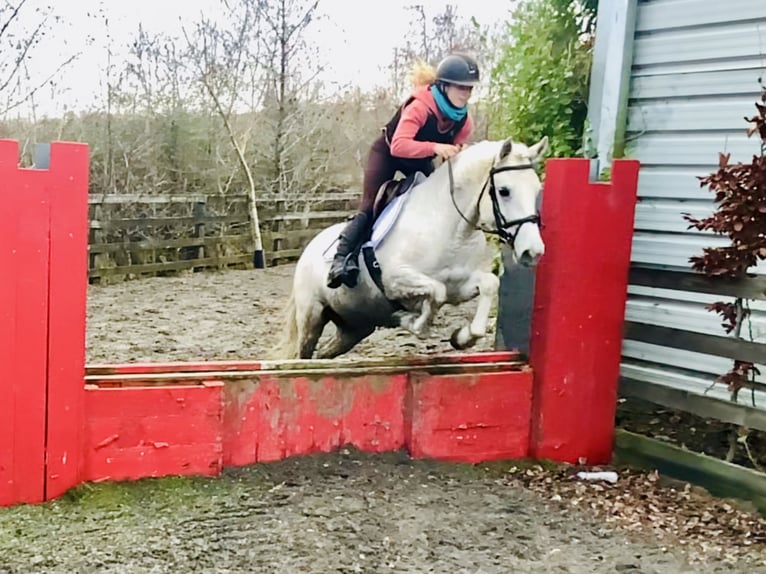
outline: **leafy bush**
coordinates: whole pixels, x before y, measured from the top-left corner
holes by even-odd
[[[582,148],[582,140],[586,117],[597,0],[580,1],[572,0],[521,0],[507,26],[507,40],[500,46],[497,61],[491,73],[491,97],[493,104],[490,125],[491,137],[502,137],[510,133],[519,141],[536,141],[546,134],[551,142],[551,155],[559,157],[580,155]]]
[[[718,171],[700,179],[702,186],[708,186],[715,195],[716,211],[709,218],[697,219],[686,213],[684,217],[694,229],[712,231],[717,234],[728,236],[731,242],[728,246],[703,249],[703,255],[690,257],[693,270],[712,276],[739,279],[746,276],[749,269],[766,258],[766,156],[766,88],[761,95],[761,103],[756,103],[757,114],[746,120],[753,125],[748,130],[748,135],[756,134],[761,140],[761,155],[754,155],[750,163],[729,164],[730,154],[720,154]],[[739,297],[734,303],[715,302],[707,307],[721,316],[727,333],[737,330],[750,312]],[[732,369],[720,378],[734,394],[758,371],[752,362],[735,361]]]

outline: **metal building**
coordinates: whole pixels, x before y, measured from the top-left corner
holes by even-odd
[[[766,77],[766,0],[601,0],[599,8],[589,118],[589,135],[594,156],[594,176],[607,170],[612,157],[624,156],[641,160],[631,266],[645,276],[666,270],[692,273],[689,257],[702,254],[702,248],[728,244],[727,238],[689,230],[682,213],[704,216],[713,212],[713,193],[700,186],[699,178],[716,171],[720,152],[731,153],[731,162],[748,162],[761,151],[758,135],[748,138],[746,117],[753,117]],[[715,336],[725,336],[719,316],[705,309],[705,303],[733,299],[699,289],[692,291],[647,286],[653,283],[632,281],[626,313],[627,323],[642,325],[642,337],[633,337],[637,330],[628,329],[623,346],[622,393],[743,424],[766,429],[766,366],[766,345],[751,345],[750,352],[762,374],[756,379],[755,389],[739,393],[736,413],[731,408],[731,395],[723,384],[713,384],[716,376],[730,370],[733,355],[718,356],[668,344],[677,330]],[[751,319],[743,325],[742,339],[766,344],[766,301],[750,299]],[[760,264],[752,272],[766,276],[766,265]]]

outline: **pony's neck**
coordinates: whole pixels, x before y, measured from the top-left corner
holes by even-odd
[[[451,163],[452,175],[452,183],[449,175],[450,165],[443,164],[438,170],[444,172],[439,176],[444,178],[439,188],[446,187],[447,196],[452,207],[459,219],[457,233],[461,235],[469,235],[475,232],[479,223],[481,209],[480,204],[482,188],[486,185],[488,175],[497,153],[497,143],[486,141],[475,144],[459,154]]]
[[[480,210],[479,199],[482,188],[486,182],[491,167],[499,149],[496,142],[480,142],[467,148],[451,160],[454,188],[450,185],[449,165],[445,162],[432,173],[427,180],[410,191],[411,195],[401,223],[403,227],[422,227],[422,218],[427,217],[430,223],[435,221],[429,240],[447,243],[456,238],[466,238],[476,233],[479,222]]]

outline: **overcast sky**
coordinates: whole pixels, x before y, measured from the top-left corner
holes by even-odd
[[[56,13],[67,23],[55,37],[50,39],[35,53],[31,72],[43,78],[61,60],[62,54],[83,52],[59,80],[58,91],[67,95],[53,103],[49,93],[40,94],[37,101],[40,113],[59,113],[65,107],[78,108],[98,100],[102,92],[103,70],[106,64],[107,28],[100,24],[104,20],[91,16],[100,12],[108,17],[113,63],[118,66],[126,54],[125,48],[140,23],[150,31],[164,31],[171,35],[180,34],[181,22],[195,18],[201,11],[208,15],[214,13],[217,0],[55,0]],[[309,27],[309,37],[320,49],[321,58],[330,65],[322,80],[327,83],[342,82],[351,79],[365,90],[387,80],[382,69],[391,61],[394,47],[401,44],[409,25],[406,7],[416,0],[319,0],[319,12],[327,17]],[[456,5],[459,16],[474,17],[483,25],[496,23],[507,19],[511,0],[454,0],[447,2],[419,0],[431,16],[448,4]],[[26,11],[35,4],[43,4],[46,0],[28,0]],[[88,48],[85,40],[90,36],[94,39]]]

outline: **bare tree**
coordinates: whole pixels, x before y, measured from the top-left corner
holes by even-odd
[[[418,59],[434,65],[451,52],[461,51],[470,53],[478,60],[484,79],[488,78],[495,55],[494,48],[496,41],[494,28],[501,25],[501,22],[480,24],[475,18],[462,16],[458,12],[455,4],[446,4],[436,13],[429,13],[424,4],[413,4],[406,8],[415,16],[410,24],[410,31],[406,36],[407,40],[395,49],[393,60],[389,67],[392,93],[398,100],[404,99],[411,88],[406,79],[412,64]],[[474,93],[477,97],[474,106],[474,119],[478,120],[476,132],[486,135],[487,130],[486,116],[488,112],[488,90],[492,88],[490,82],[484,81]],[[415,43],[409,38],[417,38]]]
[[[61,18],[54,15],[52,4],[34,7],[28,4],[28,0],[0,0],[0,115],[4,115],[29,101],[41,89],[51,84],[72,61],[79,57],[77,53],[62,57],[62,61],[54,63],[52,68],[41,77],[25,73],[25,66],[33,56],[36,47],[40,46],[51,33],[52,29],[61,23]]]
[[[257,92],[252,89],[248,91],[245,82],[247,78],[256,78],[261,75],[259,63],[260,58],[258,37],[263,12],[261,0],[237,0],[233,2],[222,0],[222,6],[226,12],[226,20],[232,26],[224,27],[203,16],[197,23],[192,33],[184,31],[190,56],[198,71],[198,79],[221,120],[247,181],[251,224],[251,233],[254,246],[254,267],[259,268],[265,267],[263,244],[256,201],[257,193],[254,177],[246,156],[247,147],[252,131],[246,128],[241,134],[235,130],[234,115],[239,110],[238,105],[242,103],[244,92],[251,95],[251,106],[256,106]]]
[[[266,25],[260,38],[264,60],[264,65],[270,76],[276,107],[273,139],[273,169],[274,179],[273,191],[279,196],[283,196],[288,190],[288,167],[286,163],[286,149],[291,145],[288,139],[288,134],[293,133],[290,118],[296,114],[300,97],[310,95],[311,83],[322,70],[322,66],[316,66],[314,74],[307,78],[300,76],[301,58],[305,58],[307,47],[305,43],[303,33],[315,18],[320,0],[260,0],[258,4],[260,12]]]
[[[413,16],[405,42],[394,49],[394,55],[389,68],[391,75],[391,85],[393,94],[399,99],[403,98],[410,87],[407,82],[407,76],[412,65],[417,59],[436,65],[444,56],[454,51],[468,51],[482,61],[483,36],[479,24],[473,19],[467,19],[460,16],[455,5],[447,4],[436,13],[430,15],[424,4],[413,4],[405,7]]]
[[[411,25],[420,41],[417,50],[418,55],[425,61],[430,61],[431,57],[431,40],[428,28],[429,20],[426,14],[424,5],[420,4],[407,6],[408,11],[416,12],[416,19]]]

